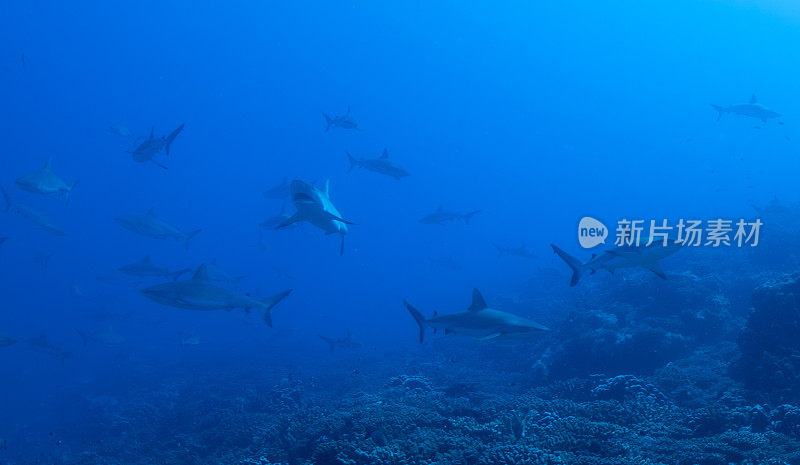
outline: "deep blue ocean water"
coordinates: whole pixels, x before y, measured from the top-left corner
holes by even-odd
[[[329,431],[301,452],[283,452],[268,433],[183,454],[193,424],[207,412],[209,399],[237,400],[297,381],[313,400],[284,411],[271,406],[251,409],[272,415],[259,430],[311,408],[351,411],[335,402],[355,394],[382,397],[395,377],[422,376],[438,389],[469,379],[487,393],[502,391],[495,410],[561,382],[583,383],[627,374],[647,381],[679,408],[692,409],[663,383],[663,367],[694,363],[700,351],[715,361],[724,390],[697,381],[694,396],[741,396],[735,405],[800,405],[800,389],[790,384],[778,394],[729,368],[749,350],[741,333],[772,339],[747,321],[758,308],[751,295],[769,279],[797,271],[800,88],[796,85],[800,8],[787,1],[557,2],[187,2],[9,2],[0,5],[0,183],[12,204],[0,217],[0,315],[0,333],[12,341],[0,353],[0,463],[251,463],[245,460],[284,463],[501,463],[487,455],[506,440],[478,438],[474,459],[430,451],[410,458],[407,430],[389,432],[390,417],[354,420],[355,437],[336,437],[344,455],[348,439],[409,456],[403,459],[319,458]],[[595,252],[580,248],[575,229],[583,216],[597,217],[613,230],[620,219],[763,219],[760,247],[695,248],[663,261],[666,282],[642,268],[588,272],[571,288],[569,267],[548,246],[554,243],[585,262]],[[171,271],[214,263],[236,280],[216,284],[237,294],[263,298],[290,288],[293,292],[273,308],[271,329],[257,310],[199,311],[160,305],[139,292],[171,278],[136,278],[117,271],[146,257]],[[417,326],[402,304],[405,298],[428,316],[465,310],[475,287],[491,306],[528,318],[553,330],[541,337],[500,342],[502,329],[484,329],[483,340],[428,330],[420,346]],[[329,180],[331,201],[350,224],[341,256],[339,238],[306,223],[280,231],[258,225],[281,211],[296,212],[291,198],[267,198],[262,192],[286,180],[299,179],[321,188]],[[152,208],[156,216],[185,232],[202,229],[185,250],[182,241],[153,239],[124,229],[113,218],[144,214]],[[75,187],[69,196],[31,193],[19,187],[16,179],[40,169],[50,158],[53,172]],[[179,392],[171,402],[198,405],[196,412],[164,422],[150,443],[129,439],[142,424],[161,422],[163,392]],[[398,180],[358,167],[349,172],[348,157],[378,158],[384,150],[411,175]],[[534,444],[567,464],[621,454],[583,446]],[[183,124],[168,153],[157,152],[156,163],[135,161],[131,153],[151,135],[164,137]],[[768,121],[730,113],[719,119],[711,105],[749,104],[752,99],[781,115]],[[641,345],[573,372],[564,366],[586,364],[585,355],[637,337],[644,330]],[[421,224],[438,207],[459,213],[480,210],[468,223]],[[58,236],[15,211],[20,204],[44,213],[65,233]],[[343,115],[349,110],[359,129],[327,128],[323,114]],[[675,463],[643,446],[624,463]],[[349,333],[356,347],[331,350],[319,336],[343,338]],[[793,349],[781,349],[789,379],[800,373]],[[515,248],[523,244],[534,258],[499,254],[494,244]],[[557,359],[547,358],[574,339],[586,345]],[[224,436],[236,419],[203,426]],[[725,463],[758,463],[744,453],[724,456]],[[595,315],[600,323],[576,324],[578,311]],[[721,432],[759,429],[750,423],[723,426]],[[655,302],[663,302],[658,319],[644,322]],[[524,448],[526,439],[510,430],[508,442]],[[786,320],[795,322],[800,310],[790,306]],[[716,320],[702,315],[721,309],[727,313]],[[401,399],[398,404],[434,409]]]

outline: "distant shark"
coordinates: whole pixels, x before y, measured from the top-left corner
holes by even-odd
[[[569,286],[575,286],[584,273],[594,274],[598,269],[604,269],[613,274],[616,269],[623,268],[644,267],[663,279],[667,278],[658,261],[677,252],[683,246],[671,239],[665,247],[661,241],[655,241],[649,246],[643,245],[637,246],[627,246],[617,247],[599,254],[593,254],[589,261],[582,263],[576,258],[554,245],[550,244],[556,254],[566,262],[573,272]],[[642,239],[643,244],[647,243],[648,239]]]
[[[145,215],[133,215],[115,218],[115,221],[124,228],[141,235],[158,239],[167,239],[171,238],[184,241],[186,250],[188,250],[189,242],[193,237],[202,231],[201,229],[186,233],[156,217],[152,207]]]
[[[346,114],[338,116],[330,117],[326,113],[322,113],[326,121],[326,133],[331,128],[338,128],[352,130],[358,129],[357,123],[354,121],[350,115],[350,106],[348,105]]]
[[[482,340],[501,339],[510,339],[530,337],[549,331],[548,328],[525,318],[509,313],[489,308],[478,290],[473,288],[471,306],[465,311],[439,316],[435,312],[433,317],[427,319],[414,307],[404,300],[405,306],[419,326],[419,342],[423,343],[426,326],[435,330],[444,330],[445,334],[453,333],[478,338]]]
[[[527,248],[525,243],[523,242],[520,247],[516,248],[510,247],[505,247],[500,245],[496,243],[493,244],[498,252],[498,256],[511,255],[517,256],[530,259],[537,258],[537,255],[528,249]]]
[[[270,327],[272,326],[271,309],[284,298],[291,293],[291,289],[284,291],[266,299],[258,300],[246,295],[238,294],[213,284],[210,279],[207,272],[207,265],[203,264],[199,266],[191,279],[161,284],[150,287],[141,291],[142,294],[157,303],[168,306],[193,310],[229,310],[241,308],[248,312],[253,308],[262,310],[264,320]]]
[[[453,212],[444,210],[443,206],[440,204],[435,212],[425,216],[419,220],[420,223],[425,224],[437,224],[442,225],[448,222],[458,221],[462,221],[467,225],[469,225],[471,218],[476,214],[481,212],[481,209],[466,213]]]
[[[328,337],[319,335],[320,340],[321,339],[329,345],[330,352],[334,352],[336,348],[343,349],[351,349],[360,348],[361,344],[357,342],[352,339],[350,331],[348,330],[345,337],[335,338]]]
[[[151,162],[164,169],[168,168],[154,159],[155,155],[159,153],[163,150],[165,155],[169,156],[171,144],[177,136],[183,129],[184,125],[182,124],[166,137],[155,137],[152,127],[150,136],[137,147],[133,151],[129,151],[135,161],[142,163]]]
[[[67,203],[69,202],[69,197],[76,183],[68,184],[61,178],[52,172],[51,165],[53,160],[49,157],[41,169],[20,177],[16,180],[16,184],[22,189],[32,193],[48,195],[53,194],[64,195]]]
[[[0,347],[7,347],[15,344],[19,341],[3,333],[0,333]]]
[[[754,118],[766,122],[782,115],[766,107],[758,102],[756,96],[752,94],[750,101],[746,104],[742,104],[732,105],[725,107],[718,105],[712,104],[712,107],[718,112],[718,116],[717,120],[721,119],[724,114],[729,113]]]
[[[339,233],[341,238],[340,249],[340,255],[344,250],[344,238],[348,231],[347,225],[355,224],[342,218],[339,212],[330,200],[330,182],[326,181],[323,191],[310,184],[299,180],[292,180],[290,184],[290,192],[291,198],[298,211],[274,229],[279,229],[301,221],[306,221],[321,229],[327,234]]]
[[[166,268],[159,267],[151,263],[150,255],[146,255],[141,261],[120,267],[118,271],[127,275],[141,277],[169,277],[176,281],[182,274],[192,271],[189,269],[183,269],[171,272]]]
[[[397,163],[389,159],[388,149],[384,149],[380,157],[371,159],[363,158],[355,158],[346,152],[350,165],[347,173],[351,172],[354,167],[358,167],[394,178],[398,180],[411,175]]]
[[[12,202],[6,191],[0,186],[0,191],[6,203],[5,211],[13,210],[21,216],[39,227],[52,234],[60,236],[66,236],[66,234],[56,222],[46,213],[26,205]]]

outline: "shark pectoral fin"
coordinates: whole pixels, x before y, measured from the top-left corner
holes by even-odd
[[[299,214],[301,213],[297,212],[277,226],[275,228],[276,230],[279,229],[289,226],[297,222],[302,221],[305,219]]]
[[[655,274],[662,279],[667,279],[666,275],[662,269],[659,263],[654,261],[654,262],[649,263],[642,265],[646,268],[651,271]]]
[[[494,339],[502,335],[502,333],[493,333],[486,336],[480,338],[480,340],[489,340]]]
[[[350,225],[356,225],[356,223],[348,221],[329,212],[324,212],[324,213],[328,218],[328,219],[337,221]]]

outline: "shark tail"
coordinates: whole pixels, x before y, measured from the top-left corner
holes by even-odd
[[[476,210],[471,212],[470,212],[463,215],[463,219],[466,225],[469,225],[470,223],[471,218],[476,214],[480,213],[482,210]]]
[[[89,339],[87,335],[81,331],[76,328],[75,330],[79,337],[81,338],[83,347],[86,347],[88,343]]]
[[[172,132],[166,139],[165,150],[165,154],[168,156],[170,152],[170,148],[171,144],[177,136],[183,129],[184,128],[184,124],[182,124]]]
[[[173,281],[177,281],[183,274],[193,271],[193,270],[186,268],[188,269],[183,269],[173,272],[169,274]]]
[[[424,339],[426,319],[421,312],[411,305],[404,298],[403,302],[405,306],[416,322],[419,328],[419,342],[422,343]]]
[[[332,120],[327,114],[323,112],[322,114],[326,121],[326,126],[325,130],[327,133],[332,125]]]
[[[550,245],[556,254],[565,261],[569,267],[573,270],[573,273],[570,282],[570,286],[575,286],[578,282],[585,269],[583,265],[579,260],[572,256],[568,254],[564,251],[553,244]]]
[[[68,188],[65,197],[65,201],[66,205],[69,205],[70,196],[74,188],[78,182],[76,179]]]
[[[185,247],[188,252],[189,249],[189,241],[195,236],[201,232],[202,232],[202,228],[197,230],[193,231],[186,234],[184,239],[185,243]]]
[[[4,211],[7,212],[9,211],[11,206],[11,202],[10,198],[8,194],[2,186],[0,186],[0,194],[1,192],[5,202],[5,206]]]
[[[357,160],[353,157],[347,152],[346,153],[346,154],[350,163],[350,165],[348,169],[348,173],[350,173],[351,172],[353,168],[357,166]]]
[[[331,353],[333,353],[335,349],[335,343],[333,339],[320,335],[318,335],[320,339],[321,339],[329,345],[329,349]]]
[[[721,106],[713,104],[710,105],[718,112],[717,122],[721,119],[724,114],[728,112],[728,110]]]
[[[282,292],[265,299],[261,301],[264,305],[263,312],[263,317],[268,326],[272,328],[271,309],[292,292],[292,288]]]

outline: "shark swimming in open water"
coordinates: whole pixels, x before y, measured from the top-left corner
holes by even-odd
[[[348,330],[345,337],[340,337],[336,338],[319,335],[319,338],[328,344],[330,352],[334,352],[336,348],[343,349],[353,349],[360,348],[361,344],[353,340],[351,335],[350,330]]]
[[[6,203],[5,212],[12,210],[27,220],[44,230],[52,234],[60,236],[66,236],[66,234],[56,222],[46,213],[29,206],[11,201],[10,197],[4,189],[0,186],[0,191]]]
[[[357,123],[353,119],[350,114],[350,105],[348,105],[346,114],[332,117],[328,116],[325,112],[322,113],[326,121],[326,133],[331,128],[337,128],[352,130],[358,129]]]
[[[626,246],[616,247],[599,254],[593,254],[589,261],[582,263],[576,258],[568,254],[557,246],[550,244],[555,253],[566,262],[573,272],[569,286],[575,286],[585,273],[594,274],[597,270],[604,269],[613,274],[616,269],[623,268],[643,267],[651,271],[662,279],[666,279],[666,275],[659,264],[659,260],[669,256],[681,249],[682,245],[670,239],[665,247],[662,240],[656,240],[647,247],[648,238],[642,238],[640,246]]]
[[[157,303],[168,306],[193,310],[230,310],[243,307],[248,313],[250,309],[260,309],[267,324],[272,327],[271,309],[284,298],[292,292],[291,288],[268,298],[259,300],[246,295],[233,292],[213,284],[207,273],[207,267],[204,263],[198,267],[192,278],[187,280],[164,283],[147,288],[141,291],[142,294]]]
[[[717,120],[720,120],[724,114],[729,113],[754,118],[766,122],[782,115],[759,103],[755,95],[752,95],[750,101],[746,104],[728,105],[730,106],[725,107],[718,105],[712,104],[712,107],[718,112],[718,116]]]
[[[188,250],[190,240],[203,230],[200,229],[185,233],[155,216],[153,207],[148,212],[142,215],[134,215],[119,217],[115,218],[115,221],[124,228],[141,235],[157,239],[174,239],[184,241],[186,250]]]
[[[330,182],[326,181],[323,191],[310,184],[299,180],[291,180],[290,189],[291,198],[298,211],[281,224],[274,229],[279,229],[301,221],[306,221],[323,230],[327,234],[339,233],[341,238],[340,247],[340,255],[344,250],[344,238],[348,231],[347,225],[355,224],[345,220],[330,200]]]
[[[462,221],[468,226],[472,217],[476,214],[481,212],[481,209],[466,213],[453,212],[444,210],[443,206],[440,204],[435,212],[425,216],[419,220],[420,223],[425,224],[436,224],[443,225],[448,222]]]
[[[16,184],[22,189],[31,193],[47,195],[52,194],[64,195],[66,201],[68,204],[70,195],[76,183],[68,184],[61,178],[52,172],[51,166],[52,159],[48,158],[42,168],[38,170],[20,177],[16,179]]]
[[[7,347],[15,344],[19,341],[1,332],[0,333],[0,347]]]
[[[363,158],[355,158],[346,152],[350,165],[348,173],[355,167],[360,167],[365,169],[371,171],[391,177],[398,180],[411,175],[404,168],[394,161],[389,159],[388,149],[384,149],[380,157],[371,159]]]
[[[120,267],[118,271],[127,275],[141,277],[169,277],[176,281],[182,274],[192,271],[190,269],[183,269],[172,272],[165,268],[159,267],[151,263],[150,255],[146,255],[141,261]]]
[[[495,309],[489,308],[478,289],[472,289],[472,305],[465,311],[438,316],[435,312],[433,317],[426,319],[421,312],[404,300],[404,304],[418,325],[419,329],[419,342],[423,343],[426,326],[435,330],[444,330],[445,334],[453,333],[478,338],[482,340],[501,339],[512,339],[530,337],[549,331],[548,328],[523,317]]]
[[[498,256],[511,255],[517,256],[530,259],[537,258],[537,255],[535,254],[527,248],[525,243],[523,242],[520,247],[515,248],[502,246],[496,243],[492,243],[498,252]]]
[[[155,155],[163,151],[168,156],[170,152],[170,148],[172,143],[177,136],[183,129],[184,125],[182,124],[166,137],[155,137],[153,128],[151,131],[150,136],[132,151],[128,151],[132,156],[135,161],[142,163],[151,162],[164,169],[168,168],[154,159]]]

